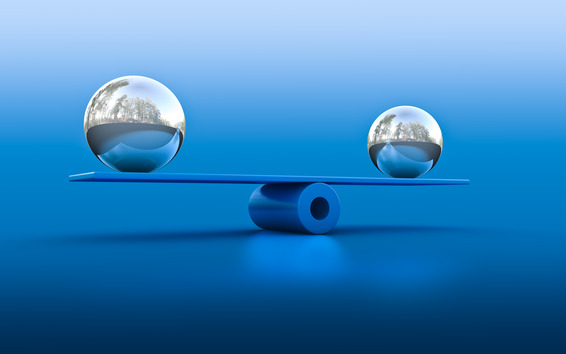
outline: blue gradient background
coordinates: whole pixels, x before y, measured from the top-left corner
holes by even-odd
[[[2,152],[0,234],[0,347],[3,353],[32,351],[81,352],[126,351],[267,352],[441,352],[564,352],[566,321],[566,249],[564,218],[566,37],[563,1],[518,1],[276,2],[91,2],[50,1],[0,4],[0,146]],[[444,132],[444,154],[427,178],[471,178],[468,187],[335,187],[342,201],[342,215],[335,230],[327,236],[287,235],[258,230],[249,219],[246,203],[255,186],[219,185],[70,184],[68,174],[107,169],[91,154],[83,134],[83,113],[92,94],[107,81],[123,75],[145,75],[164,83],[178,96],[187,116],[187,137],[179,154],[162,172],[243,173],[356,176],[381,176],[368,157],[365,143],[370,125],[380,113],[396,105],[415,105],[434,115]]]

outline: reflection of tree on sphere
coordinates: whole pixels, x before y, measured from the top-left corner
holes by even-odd
[[[172,160],[181,147],[185,133],[185,121],[182,107],[172,92],[163,85],[154,80],[139,76],[129,76],[116,79],[106,84],[95,93],[86,109],[84,128],[88,143],[95,155],[106,165],[116,170],[126,172],[150,172],[162,167]]]
[[[439,159],[443,144],[441,131],[433,117],[423,110],[409,106],[399,106],[386,111],[377,118],[370,129],[368,136],[368,151],[373,162],[380,171],[392,177],[407,178],[415,178],[423,175],[432,169]]]

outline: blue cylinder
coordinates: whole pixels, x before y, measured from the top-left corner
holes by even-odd
[[[249,206],[249,211],[252,221],[259,227],[267,230],[284,231],[300,233],[323,234],[333,229],[337,222],[340,211],[340,203],[337,195],[331,187],[323,183],[275,183],[264,185],[256,189],[250,197]]]

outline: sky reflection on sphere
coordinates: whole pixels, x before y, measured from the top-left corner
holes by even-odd
[[[85,112],[84,129],[87,141],[91,149],[101,162],[113,169],[122,172],[151,172],[161,168],[173,159],[182,145],[185,135],[185,119],[182,107],[173,93],[166,87],[157,81],[146,77],[138,76],[126,76],[110,81],[98,90],[91,99]]]
[[[422,109],[410,106],[399,106],[390,109],[380,115],[371,126],[368,136],[367,145],[369,154],[372,161],[379,170],[390,177],[401,178],[414,178],[422,176],[431,170],[437,162],[441,154],[443,143],[441,130],[434,118]]]

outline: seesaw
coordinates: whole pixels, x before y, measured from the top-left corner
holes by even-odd
[[[337,194],[330,185],[361,185],[406,186],[441,185],[469,185],[469,179],[428,179],[394,178],[340,177],[310,176],[213,174],[165,173],[132,173],[90,172],[68,176],[71,182],[134,182],[157,183],[214,183],[237,184],[263,184],[252,193],[249,203],[249,211],[252,221],[259,227],[267,230],[284,231],[300,233],[323,234],[333,229],[337,222],[340,211],[340,204]]]

